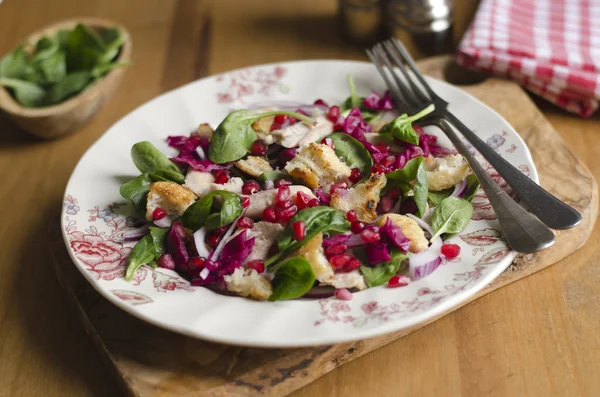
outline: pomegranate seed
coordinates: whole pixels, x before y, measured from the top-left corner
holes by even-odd
[[[351,224],[351,232],[354,234],[359,234],[364,230],[365,226],[365,224],[364,223],[357,220],[358,221],[353,221]]]
[[[283,185],[278,188],[276,198],[276,202],[278,202],[283,201],[288,199],[290,195],[290,189],[287,185]]]
[[[329,246],[325,249],[325,253],[329,256],[333,256],[342,254],[347,250],[347,246],[342,243],[334,245],[330,246]]]
[[[339,300],[352,300],[352,294],[348,289],[344,288],[340,289],[336,289],[334,293],[335,297]]]
[[[216,184],[224,184],[228,182],[229,180],[229,175],[228,171],[224,170],[217,170],[214,175]]]
[[[271,223],[277,223],[279,219],[278,215],[276,211],[273,207],[268,207],[263,210],[262,216],[263,220],[264,220]]]
[[[334,270],[340,270],[344,268],[347,263],[351,260],[351,257],[348,255],[341,254],[343,255],[337,255],[330,258],[329,261]]]
[[[320,204],[320,202],[318,198],[314,198],[310,200],[308,204],[310,206],[308,207],[313,207],[321,205]]]
[[[395,200],[399,198],[400,198],[401,192],[399,188],[397,187],[392,187],[387,191],[386,196],[387,196]]]
[[[300,191],[296,193],[296,201],[295,199],[296,205],[299,210],[309,207],[309,205],[311,198],[306,194]]]
[[[251,219],[245,216],[242,216],[239,220],[237,226],[238,224],[238,227],[246,229],[252,229],[254,226],[254,221]]]
[[[288,199],[287,200],[277,201],[276,204],[275,204],[278,209],[283,210],[284,210],[292,206],[293,205],[292,200]]]
[[[158,262],[158,266],[168,269],[173,270],[177,267],[171,255],[167,253],[164,253],[159,257]]]
[[[269,132],[278,130],[282,128],[282,125],[277,123],[273,122],[270,127]]]
[[[392,155],[388,155],[381,161],[381,165],[388,167],[395,163],[396,159],[396,157]]]
[[[327,119],[333,123],[336,123],[338,120],[340,116],[340,108],[337,106],[331,106],[333,107],[329,108],[327,115]]]
[[[388,196],[386,196],[381,199],[381,209],[383,213],[387,213],[391,211],[394,205],[394,202],[392,198]]]
[[[292,184],[292,181],[288,179],[279,179],[274,181],[274,186],[275,188],[279,188],[283,186],[288,186]]]
[[[330,138],[323,138],[320,143],[328,146],[332,149],[335,150],[335,145],[332,139]]]
[[[385,153],[389,152],[391,148],[391,147],[388,143],[384,142],[378,142],[375,146],[380,152]]]
[[[380,241],[381,237],[379,233],[369,229],[364,229],[360,234],[361,237],[365,243],[375,243],[379,241]]]
[[[360,261],[356,258],[352,258],[344,267],[343,271],[346,272],[350,272],[357,269],[362,265]]]
[[[340,115],[341,116],[338,116],[337,120],[335,120],[333,128],[333,131],[343,131],[344,129],[344,125],[345,121],[344,117]]]
[[[328,107],[327,103],[325,102],[321,99],[317,99],[314,103],[314,105],[318,105]]]
[[[259,273],[263,273],[265,268],[264,263],[263,261],[259,260],[253,260],[246,263],[246,267],[250,269],[254,269],[255,270]]]
[[[413,214],[417,212],[417,208],[416,204],[413,199],[409,199],[411,200],[407,200],[402,203],[400,209],[400,213],[404,214],[409,213]]]
[[[158,207],[152,212],[152,216],[153,220],[160,220],[166,217],[167,215],[167,211],[159,207]]]
[[[218,243],[220,237],[219,234],[213,233],[212,232],[207,236],[207,240],[206,243],[211,247],[216,247]]]
[[[257,181],[253,180],[248,180],[250,181],[245,182],[242,187],[242,193],[245,194],[250,195],[261,190],[261,188]]]
[[[350,210],[346,213],[345,217],[349,222],[353,222],[357,220],[357,217],[356,212],[353,208],[352,210]]]
[[[393,275],[388,282],[388,286],[389,288],[393,288],[405,286],[409,284],[410,282],[410,278],[404,275]]]
[[[386,171],[385,167],[380,164],[374,164],[371,169],[371,173],[376,174],[382,174],[386,172]]]
[[[461,247],[456,244],[443,244],[441,248],[441,253],[448,259],[452,259],[457,257],[460,253],[460,248]]]
[[[294,205],[292,205],[292,206],[286,209],[278,211],[278,216],[280,221],[282,222],[286,222],[290,220],[298,211],[298,207]]]
[[[247,197],[243,197],[242,200],[242,206],[243,208],[247,208],[250,204],[250,199]]]
[[[274,123],[276,123],[282,125],[286,122],[287,117],[286,115],[280,114],[281,115],[276,115],[274,118]]]
[[[251,154],[257,156],[264,156],[267,152],[267,145],[263,140],[257,139],[251,144],[250,149]]]
[[[362,178],[362,171],[358,168],[352,168],[351,170],[351,174],[349,178],[350,182],[354,183],[358,183]]]
[[[424,134],[423,133],[423,130],[421,126],[415,125],[413,124],[412,126],[415,131],[420,135]]]
[[[347,187],[348,187],[346,182],[338,182],[340,183],[335,183],[331,185],[330,190],[330,194],[332,194],[338,189],[347,189]]]
[[[204,268],[206,260],[204,258],[198,257],[193,257],[189,259],[188,263],[188,267],[191,267],[196,270],[200,270]]]
[[[297,241],[299,241],[305,238],[306,236],[306,223],[301,220],[297,220],[299,221],[295,221],[292,225],[293,239]]]

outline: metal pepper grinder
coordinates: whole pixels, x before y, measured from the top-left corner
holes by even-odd
[[[413,55],[417,58],[451,52],[453,51],[453,24],[452,20],[453,0],[387,0],[386,25],[389,36],[399,39],[410,48]]]

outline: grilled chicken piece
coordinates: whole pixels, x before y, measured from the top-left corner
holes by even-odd
[[[432,191],[440,191],[452,187],[466,178],[470,170],[469,166],[461,155],[457,154],[455,155],[451,155],[441,158],[437,158],[429,157],[425,159],[425,167],[427,171],[429,190]]]
[[[324,187],[341,180],[345,180],[350,176],[351,172],[350,168],[338,158],[334,150],[324,144],[311,143],[300,149],[295,158],[288,162],[285,169],[293,178],[312,188]]]
[[[381,190],[385,187],[387,179],[384,174],[372,174],[367,181],[356,185],[349,189],[338,189],[332,194],[331,199],[330,206],[344,212],[347,212],[352,209],[356,210],[357,217],[361,222],[371,223],[375,221],[377,217],[376,209],[380,199]]]

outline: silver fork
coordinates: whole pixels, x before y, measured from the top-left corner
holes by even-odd
[[[448,112],[447,103],[437,96],[419,73],[407,52],[396,40],[384,43],[386,49],[380,44],[374,46],[373,50],[367,50],[367,54],[381,74],[397,104],[401,109],[413,114],[433,103],[436,109],[432,116],[428,117],[429,124],[436,125],[447,135],[461,155],[466,158],[473,172],[480,182],[495,212],[508,244],[517,252],[530,253],[541,250],[553,244],[555,239],[553,232],[539,219],[515,202],[510,197],[487,173],[469,151],[445,118],[449,115],[452,122],[457,119]],[[418,87],[412,76],[408,73],[397,53],[405,60],[424,88],[424,90]],[[520,172],[515,169],[524,178],[552,198],[579,215],[576,211],[552,196]],[[506,178],[481,149],[482,154],[496,169],[500,175]],[[494,151],[469,130],[470,134],[496,155]],[[519,190],[511,185],[517,194],[522,195],[524,190]],[[400,71],[402,78],[394,70],[394,64]],[[500,157],[496,156],[508,166],[515,168]],[[528,186],[519,180],[518,186]],[[471,142],[479,151],[478,146]],[[389,76],[385,70],[389,70]]]
[[[415,112],[431,104],[435,105],[435,110],[423,121],[444,119],[456,128],[490,164],[511,187],[520,199],[533,214],[548,226],[554,229],[567,229],[575,226],[581,222],[581,215],[574,209],[558,199],[541,187],[504,159],[490,147],[448,110],[448,103],[438,96],[431,88],[417,68],[409,53],[399,41],[393,39],[374,46],[372,50],[367,50],[367,54],[373,62],[384,79],[397,104]],[[398,68],[401,75],[394,73],[393,66]],[[387,66],[391,79],[384,70]],[[407,71],[404,62],[413,73]]]

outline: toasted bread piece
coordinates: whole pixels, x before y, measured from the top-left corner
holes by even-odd
[[[166,181],[161,181],[159,182],[155,182],[150,185],[150,191],[147,196],[147,203],[146,220],[152,220],[152,214],[155,209],[160,207],[166,211],[169,216],[181,216],[190,205],[193,204],[197,197],[193,192],[174,182]]]
[[[272,295],[272,288],[271,284],[267,278],[261,275],[255,269],[246,269],[239,267],[232,274],[224,277],[228,290],[236,293],[243,297],[249,297],[258,300],[266,300]]]
[[[367,181],[359,184],[349,189],[338,189],[332,194],[331,199],[330,206],[344,212],[347,212],[353,209],[356,211],[357,217],[361,222],[372,223],[377,219],[377,214],[376,209],[380,199],[381,190],[385,187],[387,180],[384,174],[372,174]]]
[[[331,282],[333,279],[334,273],[332,268],[324,253],[322,245],[323,241],[323,234],[321,232],[307,242],[294,253],[290,256],[300,256],[307,260],[310,264],[317,280],[322,283]]]
[[[264,172],[274,170],[271,166],[268,161],[261,157],[255,156],[248,156],[246,159],[240,160],[234,163],[235,167],[239,169],[243,172],[251,176],[256,177],[260,176]]]

